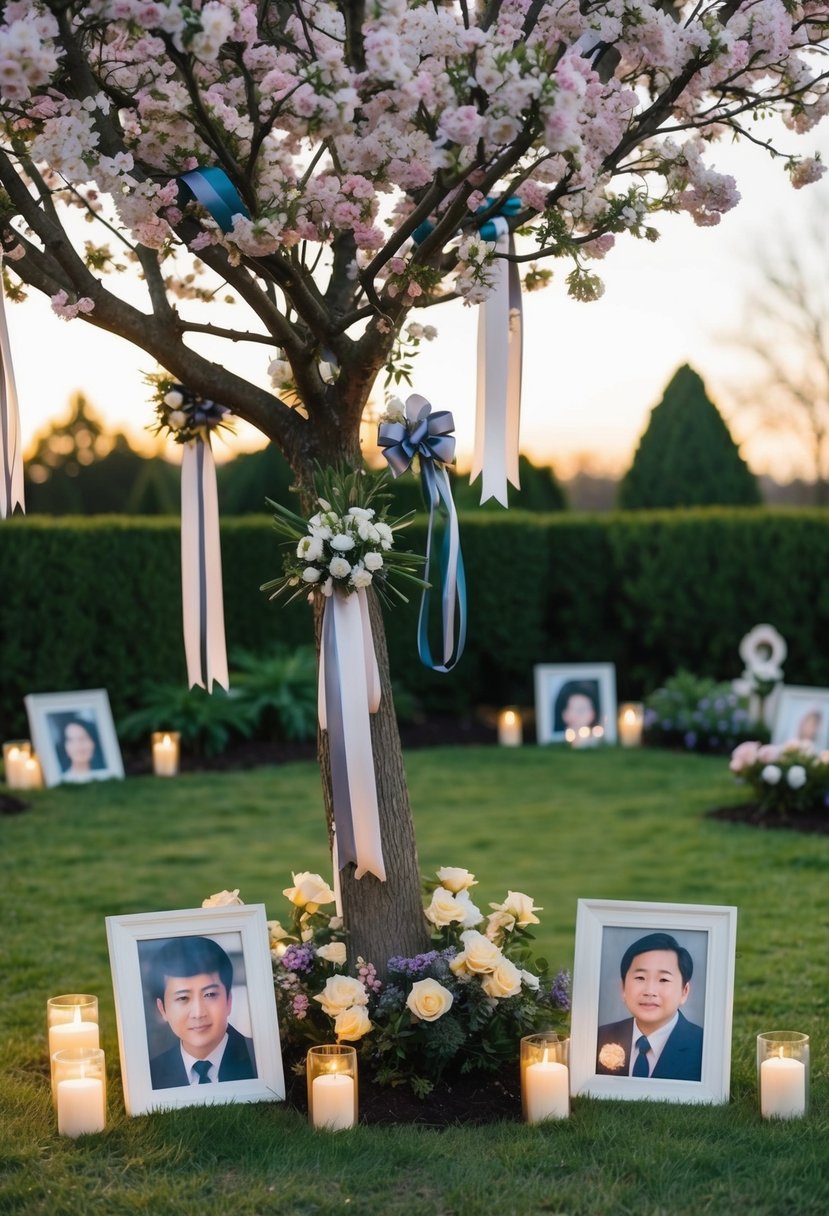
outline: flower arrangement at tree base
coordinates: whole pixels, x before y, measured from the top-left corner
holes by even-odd
[[[794,739],[780,746],[750,741],[740,744],[733,752],[729,767],[739,781],[748,784],[755,793],[755,804],[761,816],[787,820],[806,814],[819,814],[829,820],[829,751],[819,751],[810,740]]]
[[[491,1075],[494,1084],[512,1090],[517,1085],[520,1038],[540,1030],[563,1028],[569,1009],[569,974],[550,975],[545,959],[532,959],[530,927],[539,923],[531,897],[511,890],[501,903],[491,903],[488,915],[473,904],[470,891],[478,882],[468,870],[443,866],[426,886],[430,899],[424,915],[432,927],[433,949],[413,958],[395,957],[387,960],[382,980],[373,962],[348,957],[347,938],[340,918],[325,909],[335,901],[335,894],[319,874],[297,873],[284,893],[292,906],[289,922],[268,921],[281,1042],[300,1062],[306,1048],[316,1043],[337,1041],[358,1045],[362,1077],[383,1086],[404,1087],[421,1100],[444,1086],[461,1086],[468,1097],[476,1087],[462,1078]],[[238,892],[224,892],[210,899],[238,901]]]

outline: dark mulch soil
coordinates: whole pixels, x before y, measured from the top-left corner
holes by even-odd
[[[18,814],[23,812],[29,808],[31,804],[12,795],[4,794],[0,794],[0,814],[7,815]]]
[[[417,1098],[408,1086],[380,1086],[370,1080],[362,1069],[358,1081],[359,1122],[365,1125],[415,1124],[426,1127],[443,1128],[458,1124],[485,1124],[503,1120],[520,1121],[522,1117],[518,1060],[497,1072],[480,1072],[444,1078],[426,1098]],[[307,1091],[304,1069],[298,1073],[292,1066],[304,1059],[303,1055],[285,1055],[286,1103],[307,1116]]]
[[[707,813],[710,818],[743,824],[749,826],[764,829],[784,829],[816,834],[829,834],[829,811],[799,814],[788,817],[770,815],[761,811],[757,804],[747,803],[713,809]]]

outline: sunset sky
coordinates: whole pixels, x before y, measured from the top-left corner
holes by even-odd
[[[653,406],[676,368],[687,361],[702,375],[756,472],[771,470],[781,480],[805,471],[795,447],[777,434],[772,441],[751,431],[747,420],[732,416],[736,389],[750,385],[757,370],[725,336],[738,330],[752,284],[752,255],[761,247],[772,247],[781,232],[797,235],[816,208],[826,213],[829,191],[826,181],[799,191],[792,190],[782,165],[751,145],[722,145],[711,158],[715,168],[735,174],[744,200],[715,228],[699,230],[687,216],[659,217],[662,239],[654,245],[623,237],[603,262],[594,264],[607,285],[604,298],[587,305],[568,300],[562,283],[568,268],[549,262],[557,275],[551,288],[526,296],[522,449],[537,462],[551,463],[565,476],[581,461],[599,469],[619,471],[627,466]],[[154,370],[151,357],[79,320],[66,323],[54,316],[46,299],[31,291],[27,303],[7,308],[25,442],[50,420],[66,412],[69,394],[81,388],[110,426],[124,429],[134,441],[148,442],[146,427],[153,420],[142,373]],[[453,303],[416,316],[437,325],[439,336],[416,360],[413,389],[455,415],[460,465],[468,462],[473,440],[477,310]],[[267,349],[250,345],[211,355],[266,385]],[[800,139],[783,132],[780,146],[810,156],[818,146],[829,158],[829,135],[818,133]],[[240,426],[236,447],[261,447],[261,435]],[[239,325],[229,309],[216,322]]]

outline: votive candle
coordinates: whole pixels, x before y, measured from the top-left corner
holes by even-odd
[[[499,745],[509,747],[521,747],[523,740],[523,727],[521,715],[518,711],[512,708],[506,708],[499,713],[497,725]]]
[[[178,732],[171,731],[153,732],[152,741],[153,769],[156,776],[172,777],[178,773],[179,765],[180,736]]]
[[[788,1119],[802,1117],[806,1114],[808,1101],[809,1037],[799,1032],[788,1032],[781,1031],[758,1034],[757,1045],[758,1077],[761,1115],[765,1118]]]
[[[311,1047],[306,1058],[309,1116],[313,1127],[330,1131],[348,1130],[357,1123],[357,1074],[356,1053],[355,1048],[340,1044]]]
[[[569,1040],[555,1034],[540,1034],[526,1037],[521,1040],[521,1079],[522,1103],[526,1122],[535,1123],[550,1119],[560,1119],[569,1117]]]
[[[58,1131],[60,1135],[75,1138],[81,1135],[104,1131],[106,1121],[105,1055],[101,1049],[73,1049],[57,1051],[53,1057],[54,1065]]]

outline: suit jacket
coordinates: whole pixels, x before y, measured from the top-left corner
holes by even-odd
[[[679,1010],[677,1023],[667,1041],[651,1075],[655,1078],[697,1081],[701,1079],[703,1028],[688,1021]],[[634,1019],[630,1017],[621,1021],[598,1027],[596,1073],[600,1075],[628,1076],[632,1046]],[[612,1043],[624,1048],[625,1058],[619,1068],[609,1068],[599,1063],[599,1056],[603,1047]]]
[[[257,1077],[253,1040],[242,1035],[231,1024],[227,1025],[228,1040],[219,1067],[218,1082],[237,1080],[250,1079]],[[163,1089],[190,1085],[178,1041],[173,1047],[150,1060],[152,1089]]]

